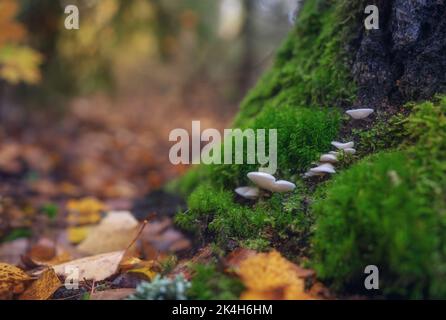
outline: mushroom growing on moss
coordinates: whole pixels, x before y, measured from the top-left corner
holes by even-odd
[[[325,154],[320,157],[320,162],[327,163],[334,163],[338,162],[336,155],[332,154]]]
[[[337,142],[338,141],[334,141],[330,143],[338,149],[343,150],[354,147],[354,143],[353,141],[345,143]]]
[[[356,149],[352,148],[347,148],[343,150],[345,154],[354,154],[356,153]]]
[[[335,169],[333,165],[329,163],[325,163],[315,168],[310,169],[310,172],[317,173],[328,174],[326,173],[331,174],[336,173]]]
[[[293,191],[297,185],[288,181],[282,180],[277,181],[272,175],[262,172],[251,172],[246,176],[254,183],[261,188],[273,192],[278,192],[280,193]]]
[[[374,110],[372,109],[367,108],[363,108],[361,109],[357,109],[347,110],[346,112],[348,115],[354,119],[358,120],[360,119],[364,119],[366,118],[374,112]]]
[[[234,191],[239,195],[244,198],[252,200],[258,198],[259,194],[259,190],[258,188],[246,186],[247,187],[240,187],[235,189]]]

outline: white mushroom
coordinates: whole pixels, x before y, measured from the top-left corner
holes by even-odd
[[[293,191],[296,187],[296,185],[295,184],[288,181],[282,180],[278,180],[280,181],[276,181],[272,186],[272,190],[271,191],[280,193],[289,192]]]
[[[341,143],[341,142],[334,141],[330,143],[335,147],[341,150],[344,150],[349,148],[353,148],[354,146],[354,142]]]
[[[270,190],[271,186],[276,180],[273,176],[267,173],[261,172],[251,172],[247,174],[247,177],[254,183],[258,186],[264,189]]]
[[[332,154],[325,154],[320,157],[320,162],[323,162],[334,163],[338,162],[338,160],[336,156]]]
[[[320,173],[309,171],[307,172],[303,175],[303,178],[309,178],[317,176],[323,176],[324,174],[325,173]]]
[[[235,192],[242,197],[248,199],[254,199],[258,198],[259,194],[259,190],[258,188],[246,186],[247,187],[240,187],[235,189]]]
[[[338,156],[340,153],[336,151],[330,151],[329,154],[331,155]]]
[[[329,163],[325,163],[315,168],[310,169],[311,172],[318,173],[327,173],[331,174],[336,173],[336,172],[333,165]]]
[[[352,148],[347,148],[343,150],[346,154],[354,154],[356,153],[356,149]]]
[[[374,112],[374,110],[372,109],[365,108],[361,109],[357,109],[347,110],[346,113],[354,119],[364,119],[366,118]]]
[[[246,176],[253,182],[258,186],[264,189],[268,190],[272,192],[288,192],[294,190],[296,186],[292,183],[284,180],[275,181],[277,180],[271,175],[266,173],[260,172],[251,172]]]

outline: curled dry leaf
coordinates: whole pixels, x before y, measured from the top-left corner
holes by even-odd
[[[47,238],[41,238],[27,253],[26,255],[22,256],[22,261],[24,265],[30,268],[40,267],[45,266],[50,266],[66,262],[72,259],[72,255],[61,245],[57,243],[57,242]]]
[[[46,300],[50,298],[54,293],[62,284],[60,280],[53,269],[49,268],[42,273],[39,278],[35,281],[23,292],[19,298],[21,300]]]
[[[84,279],[98,281],[104,280],[117,273],[120,263],[124,257],[125,251],[119,251],[97,255],[75,260],[65,263],[53,266],[54,269],[57,275],[65,277],[67,276],[67,270],[77,270],[79,274],[79,279]]]
[[[25,283],[33,279],[22,270],[14,266],[4,263],[0,263],[0,299],[7,299],[12,298],[12,295],[22,293],[25,289]]]
[[[38,242],[34,245],[33,245],[28,253],[28,255],[32,260],[41,261],[47,261],[53,259],[56,255],[56,245],[55,241],[52,240],[47,238],[42,238],[38,240]]]
[[[239,268],[238,273],[247,289],[241,296],[242,299],[271,299],[271,297],[281,300],[294,300],[315,299],[305,292],[305,283],[299,273],[299,268],[295,265],[283,257],[276,251],[272,251],[268,253],[259,253],[242,261]]]

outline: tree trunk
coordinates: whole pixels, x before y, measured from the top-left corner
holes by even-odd
[[[380,11],[380,29],[367,31],[361,27],[361,34],[352,46],[354,51],[353,74],[355,80],[359,88],[357,105],[381,108],[390,105],[398,105],[413,100],[428,99],[438,92],[444,92],[446,88],[446,6],[445,0],[416,0],[412,1],[402,0],[380,0],[375,2]]]

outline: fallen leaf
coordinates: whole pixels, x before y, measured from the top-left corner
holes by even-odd
[[[14,266],[4,263],[0,263],[0,299],[10,299],[14,294],[18,294],[22,293],[25,289],[25,282],[32,280],[32,278],[22,270]]]
[[[292,300],[315,299],[305,292],[305,281],[299,274],[300,268],[283,257],[276,251],[272,251],[268,253],[259,253],[242,261],[239,267],[238,274],[248,290],[242,294],[241,299],[270,299],[272,295],[281,300]],[[276,295],[278,292],[282,292],[281,296]]]
[[[28,253],[28,255],[32,260],[41,261],[47,261],[53,259],[56,255],[56,246],[55,242],[47,238],[42,238],[34,245],[33,245]]]
[[[121,288],[119,289],[114,289],[102,291],[94,292],[94,293],[90,295],[90,300],[122,300],[135,293],[136,290],[131,288]]]
[[[23,292],[19,298],[21,300],[46,300],[50,298],[54,293],[62,284],[60,280],[57,276],[55,272],[51,267],[41,274],[41,276],[35,281]]]
[[[69,270],[77,269],[79,276],[79,280],[83,280],[84,278],[88,280],[101,281],[117,273],[120,263],[123,257],[124,257],[125,251],[118,251],[109,253],[97,255],[75,260],[65,263],[53,266],[54,269],[57,275],[65,277],[67,276],[66,272]]]
[[[106,208],[105,204],[94,198],[88,197],[78,200],[72,200],[68,201],[66,207],[68,211],[68,215],[67,220],[71,225],[76,225],[95,224],[101,220],[101,214]]]
[[[127,248],[138,233],[138,222],[129,211],[114,211],[108,213],[106,217],[102,220],[100,224],[92,229],[86,239],[78,246],[78,250],[87,254],[97,254],[121,250],[123,250]]]
[[[142,261],[138,263],[131,269],[126,272],[130,273],[134,273],[141,276],[147,280],[151,280],[155,277],[157,273],[161,271],[160,268],[159,263],[156,261],[153,260],[149,261]]]
[[[77,227],[71,227],[67,229],[67,236],[69,241],[73,244],[77,244],[81,243],[84,239],[86,239],[88,235],[92,228],[91,226],[79,226]]]

